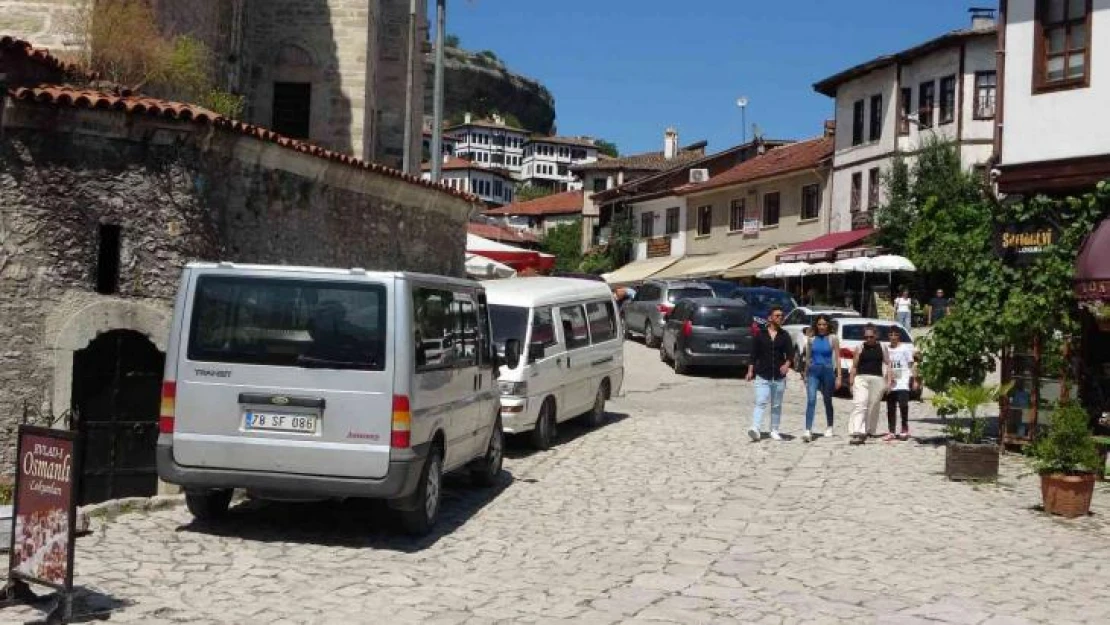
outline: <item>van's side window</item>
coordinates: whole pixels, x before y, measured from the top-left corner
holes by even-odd
[[[533,313],[531,336],[530,342],[535,343],[540,343],[546,348],[554,346],[558,343],[554,328],[552,313],[551,308],[536,308]]]
[[[589,323],[590,335],[594,344],[611,340],[617,338],[617,329],[616,316],[611,302],[591,302],[586,305],[586,312]]]
[[[570,350],[589,345],[590,341],[587,322],[582,306],[570,306],[568,307],[560,307],[559,311],[566,347]]]
[[[490,361],[492,355],[489,331],[490,327],[489,316],[489,312],[485,293],[481,291],[478,295],[478,351],[480,364],[485,364]]]
[[[413,290],[416,365],[418,372],[445,368],[473,366],[476,362],[478,334],[477,310],[471,295],[467,293],[458,293],[448,290],[417,287]]]

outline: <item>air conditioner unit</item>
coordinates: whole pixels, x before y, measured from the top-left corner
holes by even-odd
[[[692,184],[703,183],[709,180],[709,169],[699,168],[701,169],[691,169],[689,172],[689,182]]]

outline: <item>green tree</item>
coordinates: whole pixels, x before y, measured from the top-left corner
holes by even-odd
[[[578,271],[582,259],[581,250],[581,243],[582,225],[580,220],[575,222],[560,225],[548,231],[541,242],[541,248],[545,253],[552,254],[556,257],[555,270],[560,271]]]
[[[615,158],[619,156],[619,151],[617,146],[615,143],[602,139],[597,139],[594,143],[600,153],[610,156]]]
[[[884,177],[883,181],[886,191],[887,202],[877,210],[875,224],[878,228],[876,243],[893,254],[907,255],[907,242],[911,228],[915,221],[916,211],[912,193],[912,180],[910,168],[903,156],[899,154],[894,157],[890,170]]]
[[[460,48],[460,38],[455,34],[447,34],[444,40],[445,46],[449,48]]]
[[[524,184],[517,187],[514,198],[514,202],[524,202],[548,196],[554,193],[553,189],[541,186],[536,186],[529,184]]]

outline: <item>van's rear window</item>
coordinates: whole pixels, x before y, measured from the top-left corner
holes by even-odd
[[[386,312],[386,289],[380,285],[287,279],[203,276],[198,279],[194,297],[188,352],[189,360],[197,361],[333,369],[383,370],[385,366]]]

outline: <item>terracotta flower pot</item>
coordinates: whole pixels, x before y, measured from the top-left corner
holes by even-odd
[[[1046,512],[1068,518],[1075,518],[1088,514],[1096,480],[1096,476],[1092,474],[1069,475],[1063,474],[1046,474],[1041,476],[1041,483],[1043,503]]]
[[[964,480],[994,480],[998,478],[999,464],[999,446],[992,444],[968,444],[949,441],[946,446],[945,463],[945,473],[948,479],[957,481]]]

